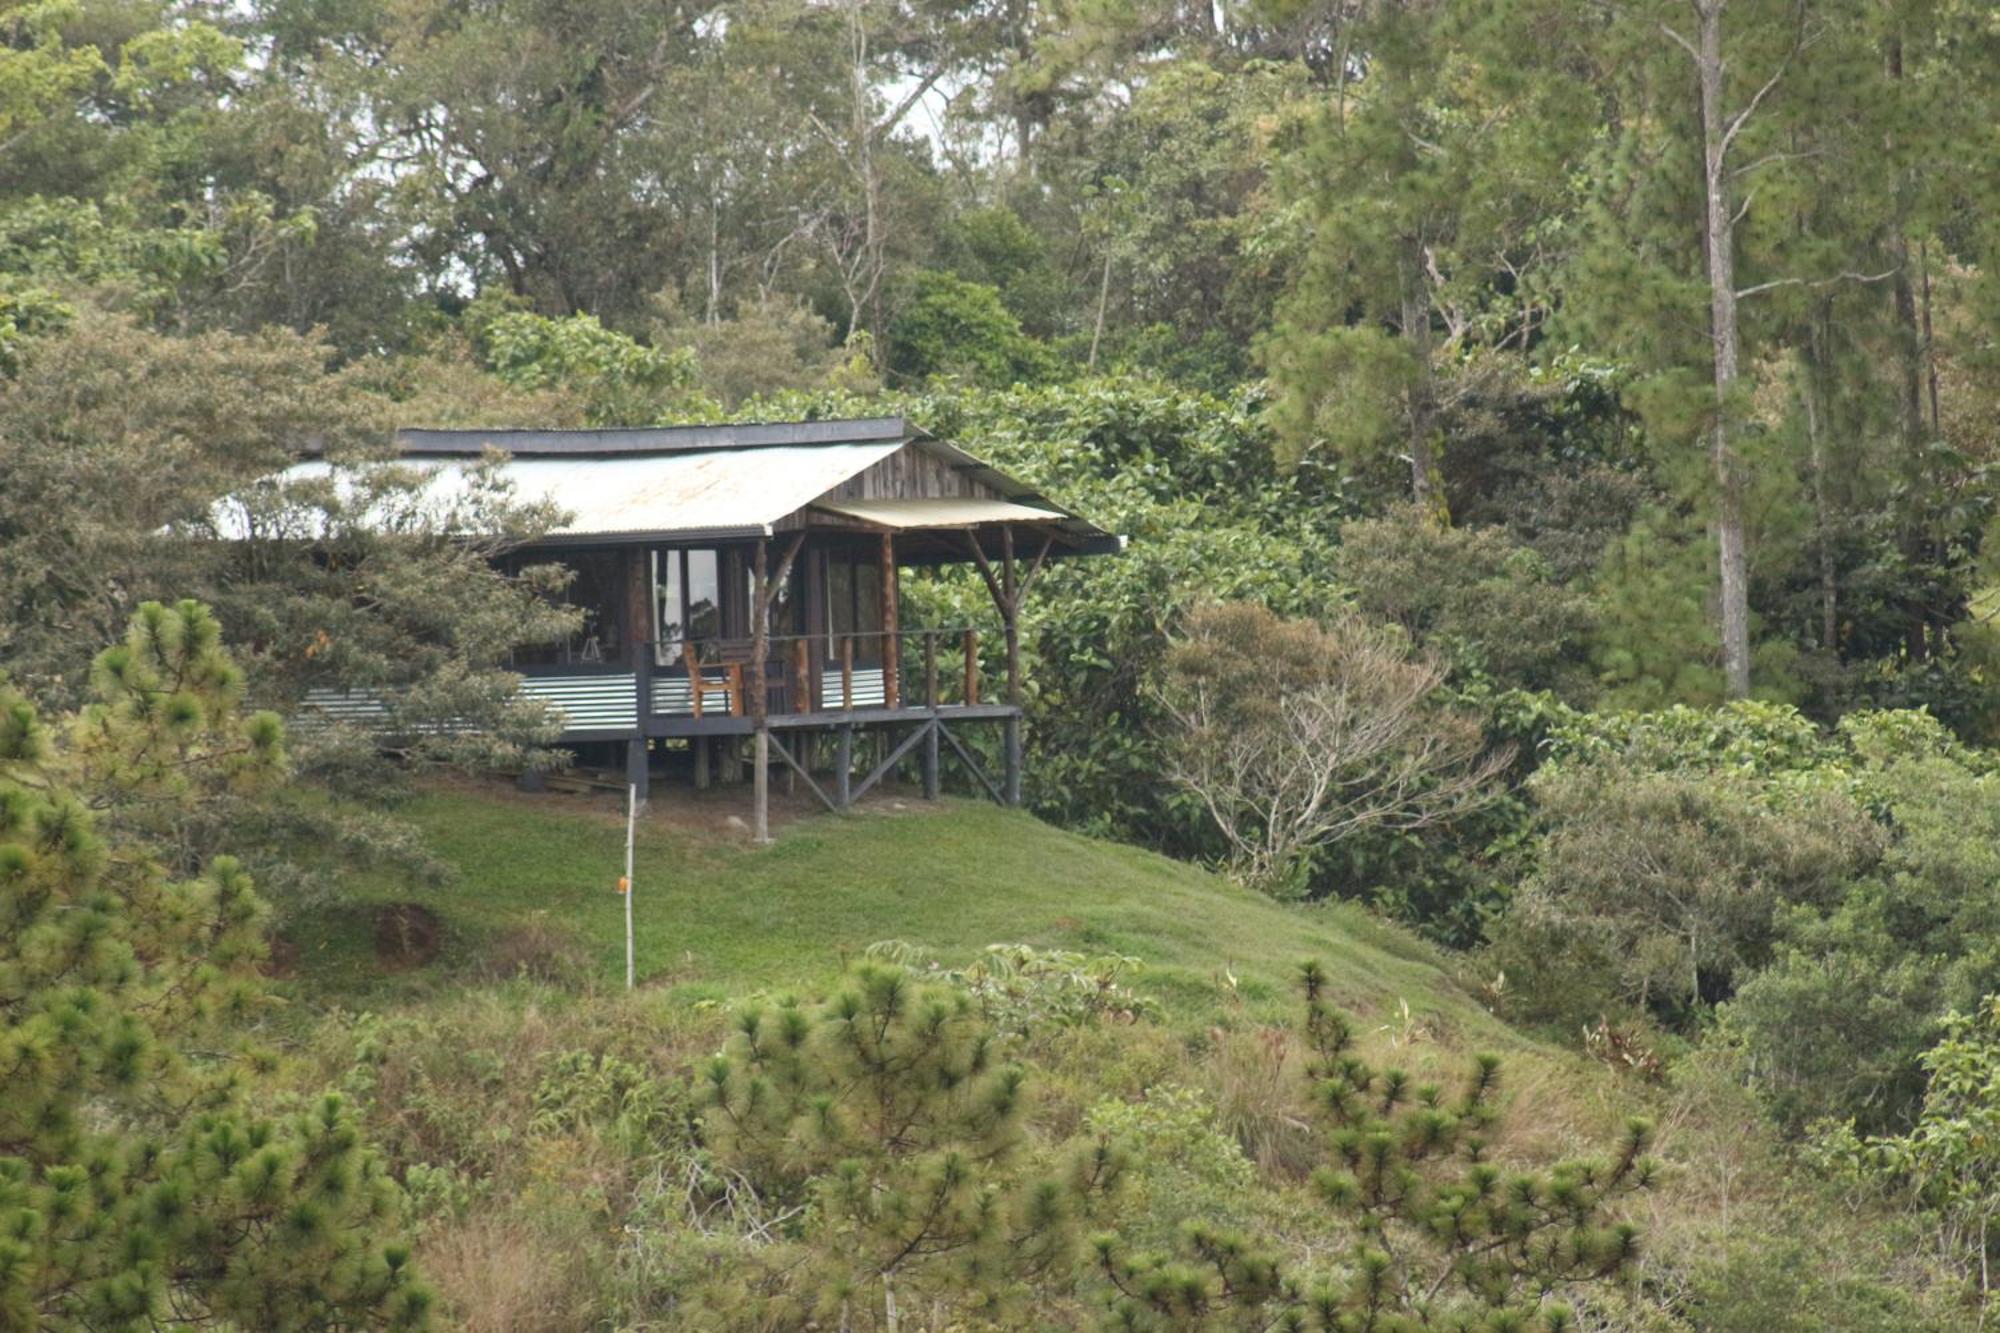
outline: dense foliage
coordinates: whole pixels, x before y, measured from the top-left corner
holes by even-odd
[[[1730,1089],[1777,1144],[1812,1142],[1856,1197],[1907,1209],[1953,1273],[1989,1271],[1978,1099],[1991,1090],[2000,945],[2000,584],[1996,569],[2000,26],[1971,0],[1686,0],[1058,6],[949,0],[724,0],[675,8],[606,0],[0,1],[0,874],[9,874],[0,999],[16,1073],[0,1112],[0,1318],[327,1324],[422,1318],[424,1296],[373,1236],[393,1197],[352,1118],[394,1135],[399,1175],[445,1232],[510,1165],[497,1140],[451,1157],[384,1038],[342,1072],[354,1101],[263,1105],[232,1081],[265,909],[295,917],[375,874],[438,885],[448,871],[384,806],[424,773],[556,764],[548,715],[516,697],[512,653],[571,633],[565,571],[516,551],[560,518],[485,475],[445,502],[385,458],[391,426],[620,425],[903,412],[1130,539],[1120,559],[1053,561],[1026,610],[1027,802],[1043,819],[1219,867],[1288,901],[1359,900],[1449,947],[1466,986],[1503,1017],[1594,1053],[1629,1085]],[[1132,1167],[1124,1232],[1091,1281],[1125,1288],[1127,1322],[1364,1321],[1416,1286],[1409,1246],[1357,1255],[1330,1305],[1286,1286],[1311,1226],[1231,1202],[1338,1138],[1467,1149],[1489,1104],[1379,1096],[1388,1072],[1313,1057],[1349,1100],[1309,1123],[1249,1058],[1236,1095],[1147,1079],[1068,1109],[1060,1134],[1011,1097],[1013,1048],[1166,1017],[1112,940],[963,961],[884,953],[832,1008],[776,1005],[741,1029],[705,1092],[636,1050],[573,1042],[532,1079],[546,1151],[605,1152],[630,1198],[562,1198],[560,1162],[510,1176],[548,1217],[631,1227],[618,1301],[526,1303],[522,1327],[588,1308],[609,1320],[733,1319],[761,1298],[793,1320],[1081,1319],[1072,1242],[1098,1191],[1049,1153],[1082,1126],[1164,1147]],[[1914,1326],[1927,1275],[1802,1289],[1790,1261],[1821,1243],[1812,1217],[1657,1282],[1645,1319],[1605,1294],[1584,1317],[1636,1327]],[[1593,1176],[1538,1177],[1534,1198],[1574,1200],[1568,1248],[1511,1250],[1535,1200],[1493,1208],[1472,1171],[1364,1206],[1363,1226],[1492,1241],[1507,1273],[1450,1271],[1443,1290],[1499,1290],[1489,1322],[1564,1317],[1524,1292],[1623,1269]],[[993,627],[991,599],[968,571],[909,576],[905,624]],[[371,690],[383,725],[361,732],[307,706],[325,688]],[[857,1111],[861,1088],[926,1130],[907,1140]],[[304,452],[349,464],[345,477],[268,478]],[[1176,1251],[1183,1193],[1217,1224]],[[634,1181],[677,1171],[691,1214]]]
[[[216,623],[192,602],[143,606],[126,643],[100,654],[92,671],[95,699],[82,713],[47,725],[17,691],[0,696],[0,1061],[7,1092],[0,1110],[0,1323],[19,1328],[137,1328],[217,1322],[264,1327],[421,1327],[431,1298],[408,1270],[409,1248],[396,1240],[400,1195],[337,1095],[287,1109],[257,1099],[254,1076],[276,1058],[246,1045],[240,1025],[260,1007],[264,909],[240,864],[224,855],[185,871],[175,866],[172,812],[207,784],[269,784],[286,766],[277,717],[241,710],[242,677],[219,647]]]

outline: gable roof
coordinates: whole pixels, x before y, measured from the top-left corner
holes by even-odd
[[[616,455],[909,441],[918,435],[900,415],[883,417],[785,422],[707,424],[655,427],[564,429],[503,428],[495,429],[444,429],[408,428],[397,431],[398,450],[406,456],[477,456],[490,446],[519,457],[563,456],[596,457]]]
[[[428,473],[423,499],[443,505],[464,494],[468,472],[490,447],[509,455],[499,468],[521,501],[548,501],[572,517],[538,544],[610,543],[645,540],[698,541],[769,536],[780,523],[806,512],[862,530],[960,529],[995,523],[1027,523],[1042,527],[1076,555],[1120,550],[1123,541],[964,451],[916,431],[901,416],[842,420],[577,430],[491,429],[401,429],[395,438],[404,461]],[[985,497],[936,497],[939,504],[907,497],[874,499],[834,493],[905,448],[921,451],[932,466],[965,480]],[[324,459],[306,459],[286,470],[279,480],[339,479],[340,469]],[[227,535],[241,535],[248,522],[239,505],[217,506],[217,525]]]

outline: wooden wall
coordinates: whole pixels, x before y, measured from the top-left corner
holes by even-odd
[[[911,443],[829,492],[829,497],[842,499],[1007,498],[998,491],[957,470],[946,460],[924,449],[921,444]]]

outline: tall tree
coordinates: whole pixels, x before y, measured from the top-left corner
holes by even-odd
[[[1279,392],[1277,420],[1297,451],[1328,441],[1346,454],[1397,452],[1407,466],[1410,497],[1425,511],[1444,519],[1438,473],[1441,435],[1459,385],[1478,382],[1476,351],[1521,351],[1533,344],[1550,309],[1545,274],[1567,205],[1568,163],[1594,119],[1568,71],[1525,74],[1529,44],[1555,42],[1535,59],[1560,61],[1572,27],[1532,2],[1495,7],[1436,0],[1431,3],[1381,6],[1357,31],[1356,79],[1329,90],[1321,119],[1289,172],[1291,195],[1310,219],[1311,239],[1305,266],[1261,348]]]
[[[173,1326],[416,1328],[426,1323],[431,1297],[408,1269],[409,1247],[398,1242],[399,1192],[335,1095],[293,1116],[264,1115],[249,1096],[248,1072],[257,1064],[236,1023],[258,1005],[264,910],[240,864],[225,856],[189,873],[174,873],[121,813],[143,808],[149,821],[210,784],[265,785],[284,775],[283,729],[275,716],[241,708],[242,677],[220,648],[218,626],[202,606],[140,606],[126,641],[95,659],[93,702],[51,727],[18,692],[0,686],[0,1069],[8,1092],[0,1105],[0,1323],[9,1328],[86,1329]]]

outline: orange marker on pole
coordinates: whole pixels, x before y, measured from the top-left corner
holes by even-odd
[[[630,879],[621,875],[616,882],[617,893],[626,894],[630,892]]]

